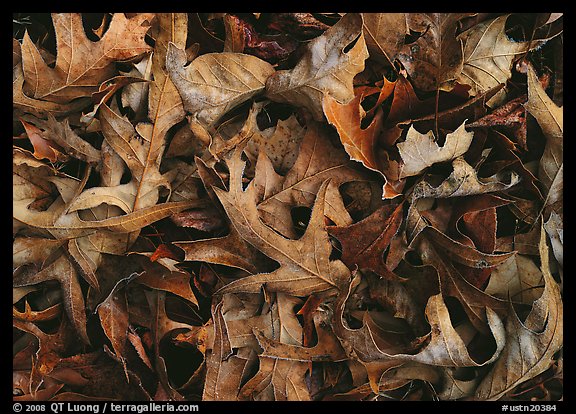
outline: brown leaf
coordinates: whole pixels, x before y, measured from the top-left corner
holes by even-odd
[[[120,280],[114,287],[106,299],[97,306],[96,310],[100,319],[101,326],[111,343],[116,356],[121,359],[127,380],[129,380],[124,349],[127,339],[129,324],[129,319],[128,306],[125,287],[133,277],[129,277]]]
[[[328,94],[341,103],[347,103],[354,97],[353,88],[353,77],[364,70],[364,62],[368,57],[368,52],[362,31],[362,15],[355,13],[347,13],[340,21],[307,44],[305,52],[294,68],[289,70],[280,70],[270,76],[266,82],[266,96],[272,100],[307,108],[312,114],[315,120],[320,121],[323,117],[322,104],[324,95]]]
[[[27,92],[33,99],[40,99],[62,104],[67,103],[79,97],[88,96],[97,89],[101,82],[110,78],[114,70],[114,62],[133,58],[150,50],[144,41],[144,37],[150,25],[144,22],[151,22],[153,14],[143,13],[128,19],[121,13],[115,13],[105,34],[98,42],[91,42],[85,34],[81,15],[77,13],[52,14],[58,52],[55,67],[49,68],[26,32],[22,45],[22,64]]]
[[[339,227],[331,226],[327,228],[328,232],[339,240],[342,246],[342,255],[341,259],[352,271],[356,266],[361,270],[370,270],[382,277],[394,279],[398,278],[387,267],[383,259],[383,254],[390,245],[391,240],[398,231],[402,220],[402,210],[403,204],[397,205],[385,205],[363,220],[346,227]]]
[[[512,62],[518,56],[541,44],[541,42],[516,42],[509,39],[505,31],[505,24],[510,15],[506,14],[491,20],[478,23],[457,37],[463,42],[463,65],[461,73],[457,74],[456,82],[471,86],[469,93],[472,97],[501,83],[506,83],[511,76]],[[504,94],[503,90],[489,101],[487,105],[492,106],[503,99]]]
[[[14,278],[13,286],[25,286],[32,285],[49,280],[57,280],[60,284],[63,294],[63,302],[65,310],[72,324],[84,342],[88,344],[90,343],[86,330],[86,323],[87,319],[84,298],[78,279],[78,273],[68,258],[64,255],[60,255],[53,263],[38,272],[28,272],[22,273]]]
[[[363,21],[363,31],[365,35],[367,47],[371,57],[386,62],[391,66],[398,53],[404,44],[405,36],[408,32],[407,17],[407,13],[362,13]]]
[[[374,322],[369,316],[364,317],[363,326],[358,329],[352,329],[344,323],[344,306],[353,289],[359,282],[358,274],[350,285],[348,290],[341,293],[336,305],[334,330],[337,336],[351,347],[362,361],[368,362],[386,359],[387,360],[414,361],[426,364],[457,367],[468,366],[480,366],[487,365],[498,359],[500,353],[505,344],[504,337],[505,333],[503,323],[494,311],[487,307],[487,317],[491,332],[497,344],[497,349],[488,361],[478,363],[471,358],[464,342],[452,325],[448,311],[441,294],[431,296],[426,307],[426,315],[431,327],[428,343],[416,352],[412,349],[404,349],[412,353],[403,353],[401,349],[383,348],[385,341]]]
[[[284,341],[275,341],[265,336],[261,331],[254,329],[254,334],[263,350],[261,357],[267,357],[293,361],[308,362],[331,361],[336,362],[344,360],[347,356],[337,338],[331,330],[329,330],[325,315],[316,312],[314,316],[314,323],[318,337],[317,345],[311,347],[307,347],[298,345],[288,344]]]
[[[259,217],[255,198],[256,188],[252,182],[244,192],[242,188],[242,168],[244,164],[240,159],[240,153],[237,149],[228,163],[230,171],[230,190],[226,192],[219,189],[215,190],[233,225],[241,236],[253,246],[280,264],[280,268],[270,273],[264,273],[251,276],[234,281],[220,289],[219,293],[244,292],[258,293],[265,282],[267,290],[285,292],[296,296],[303,295],[336,287],[346,279],[349,271],[341,261],[330,261],[331,246],[323,224],[325,198],[327,183],[321,184],[308,226],[304,235],[299,240],[288,240],[262,223]],[[311,248],[311,253],[306,251]]]
[[[323,111],[329,123],[335,127],[338,132],[341,141],[346,151],[350,156],[352,160],[359,161],[366,167],[375,171],[380,171],[381,169],[375,156],[375,145],[376,139],[381,129],[383,116],[382,112],[378,111],[368,127],[362,129],[361,122],[363,117],[361,103],[364,97],[363,93],[358,93],[355,98],[351,100],[346,104],[341,104],[330,95],[325,95],[322,104]]]
[[[247,359],[243,358],[239,355],[232,355],[232,349],[227,336],[227,330],[226,323],[222,314],[222,301],[213,308],[214,334],[214,348],[208,352],[206,360],[207,367],[206,378],[202,398],[204,400],[237,400],[238,393],[240,388],[243,372],[247,367]]]
[[[433,132],[431,130],[426,134],[420,134],[412,125],[409,129],[405,141],[397,144],[398,150],[402,159],[401,171],[400,178],[421,174],[426,168],[436,163],[447,161],[451,161],[465,153],[472,142],[473,136],[473,132],[467,132],[463,122],[458,129],[451,133],[447,134],[445,144],[440,148],[435,141]]]
[[[24,127],[28,136],[28,137],[34,148],[34,157],[40,160],[45,158],[52,162],[56,162],[60,157],[60,162],[64,159],[62,154],[57,149],[50,145],[50,141],[44,138],[43,135],[42,130],[33,125],[21,120],[22,124]]]
[[[462,48],[460,42],[456,37],[456,33],[459,21],[471,13],[407,13],[406,18],[408,29],[422,33],[415,42],[404,46],[398,53],[397,57],[407,71],[415,87],[423,91],[446,90],[451,89],[451,85],[462,70]]]
[[[239,53],[224,52],[201,55],[195,59],[185,69],[186,59],[185,52],[174,44],[169,44],[166,59],[166,67],[172,81],[181,95],[185,110],[190,113],[202,123],[208,126],[214,125],[225,113],[264,90],[265,83],[269,76],[275,73],[273,67],[268,63],[256,57]]]
[[[506,323],[506,344],[499,359],[495,363],[487,375],[483,378],[476,391],[475,395],[477,399],[490,400],[496,400],[502,397],[509,390],[543,372],[553,364],[553,356],[563,346],[563,310],[562,301],[558,285],[552,276],[549,269],[548,250],[545,233],[541,227],[540,250],[541,268],[544,279],[544,290],[540,298],[533,303],[531,311],[523,322],[512,308]]]
[[[449,177],[439,185],[435,187],[424,181],[419,182],[413,189],[412,198],[416,199],[428,197],[438,198],[457,197],[501,191],[510,188],[519,182],[519,177],[514,171],[510,172],[508,183],[501,181],[503,174],[498,173],[495,175],[486,179],[479,179],[476,172],[461,156],[452,161],[453,171]]]
[[[362,181],[367,180],[367,176],[354,168],[354,163],[349,158],[345,152],[333,145],[320,125],[314,122],[309,122],[300,146],[298,156],[292,168],[283,178],[276,174],[269,159],[262,153],[257,163],[254,184],[261,198],[258,209],[264,222],[285,236],[292,239],[298,237],[288,217],[290,217],[290,208],[298,206],[311,207],[321,185],[329,177],[330,183],[327,189],[325,215],[339,225],[351,224],[346,211],[343,207],[341,198],[337,190],[342,184],[351,181]]]
[[[191,276],[188,272],[178,269],[175,265],[179,262],[168,257],[160,258],[153,262],[146,260],[142,260],[145,271],[135,280],[138,283],[153,289],[157,289],[170,292],[185,299],[198,306],[197,300],[190,286],[190,280]],[[150,256],[150,254],[142,253],[145,256]]]

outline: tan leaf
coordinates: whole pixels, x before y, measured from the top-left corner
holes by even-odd
[[[406,18],[406,13],[362,13],[363,21],[363,30],[370,57],[387,62],[392,65],[399,51],[403,46],[406,34],[409,33]]]
[[[205,125],[210,126],[216,123],[223,114],[264,90],[266,79],[274,72],[274,68],[268,63],[254,56],[238,53],[227,52],[203,54],[195,59],[185,69],[186,61],[186,54],[182,48],[169,43],[166,61],[166,67],[172,81],[180,94],[186,111],[190,113]]]
[[[544,223],[544,227],[550,239],[554,255],[561,267],[563,267],[563,222],[560,216],[553,211],[550,216],[549,220]]]
[[[563,306],[559,287],[550,272],[545,232],[541,227],[540,248],[541,269],[544,279],[544,290],[540,298],[533,303],[531,311],[524,321],[520,320],[514,309],[510,309],[510,314],[506,322],[506,344],[499,358],[488,373],[483,379],[476,390],[475,397],[481,400],[497,400],[516,386],[535,377],[546,370],[554,363],[553,356],[563,345]]]
[[[296,232],[288,219],[291,208],[297,206],[311,207],[322,183],[329,178],[330,183],[327,189],[325,215],[338,225],[348,225],[352,222],[342,204],[338,189],[343,184],[350,181],[367,181],[367,176],[354,168],[354,164],[343,150],[334,146],[319,124],[310,122],[300,145],[298,156],[292,168],[282,177],[276,174],[269,159],[262,153],[258,159],[254,181],[254,185],[259,192],[258,209],[264,222],[288,238],[297,238]]]
[[[109,79],[114,72],[114,62],[136,57],[150,50],[150,48],[143,39],[150,25],[144,22],[150,22],[153,16],[149,13],[143,13],[129,19],[122,13],[115,13],[108,29],[102,38],[96,42],[90,41],[85,34],[81,15],[77,13],[53,13],[52,18],[56,35],[57,55],[55,67],[50,69],[26,32],[22,45],[22,63],[27,93],[34,99],[41,99],[62,104],[69,102],[79,97],[90,96],[104,80]]]
[[[541,296],[543,279],[542,273],[531,259],[522,255],[518,254],[511,257],[497,267],[492,271],[488,285],[485,290],[486,293],[497,297],[504,300],[509,298],[513,301],[530,305]]]
[[[314,323],[318,337],[317,344],[313,347],[307,347],[286,343],[284,340],[276,341],[267,337],[259,329],[254,329],[254,334],[263,350],[261,356],[293,361],[308,362],[330,361],[335,362],[341,361],[347,359],[347,356],[339,341],[329,327],[326,315],[319,315],[317,311],[314,316]]]
[[[316,120],[320,121],[323,117],[322,104],[324,95],[328,94],[341,103],[347,103],[354,98],[353,85],[353,77],[364,70],[364,62],[369,57],[362,31],[362,16],[357,13],[347,13],[340,21],[328,29],[322,34],[309,42],[302,57],[293,69],[276,71],[266,82],[266,96],[275,101],[286,103],[307,108]],[[344,53],[346,47],[352,47]]]
[[[155,262],[143,261],[145,270],[136,280],[135,282],[151,288],[170,292],[183,298],[198,306],[198,302],[191,288],[190,283],[191,274],[179,269],[174,266],[178,262],[169,258],[160,258]],[[145,256],[152,256],[148,253],[140,253]]]
[[[453,171],[448,178],[439,185],[435,187],[423,180],[414,186],[412,194],[412,199],[426,198],[429,197],[437,198],[458,197],[470,195],[487,193],[505,190],[517,184],[520,180],[519,176],[513,171],[509,173],[508,183],[503,182],[503,178],[504,173],[498,173],[491,177],[484,179],[478,178],[476,172],[473,167],[466,162],[463,157],[458,157],[452,161]]]
[[[237,400],[237,396],[240,388],[243,372],[246,368],[248,360],[238,355],[232,355],[232,349],[228,339],[226,323],[222,314],[222,301],[212,309],[212,316],[214,323],[214,348],[207,353],[206,362],[207,368],[202,400],[210,401],[219,400]]]
[[[287,173],[293,166],[297,159],[299,148],[307,129],[301,126],[293,114],[287,120],[279,120],[276,126],[255,133],[250,139],[246,147],[245,151],[251,162],[255,164],[259,153],[262,147],[273,164],[276,173],[283,174]]]
[[[438,394],[442,400],[456,400],[467,397],[473,396],[479,382],[479,378],[476,374],[472,379],[464,379],[458,378],[458,369],[450,368],[446,368],[442,370],[443,387]],[[466,375],[465,371],[464,375]]]
[[[65,240],[57,240],[35,237],[15,237],[13,244],[13,267],[14,269],[25,264],[32,263],[42,267],[43,263],[47,259],[60,247],[67,241]]]
[[[126,361],[124,349],[126,344],[129,325],[129,320],[128,305],[125,287],[131,278],[129,277],[120,280],[114,287],[106,299],[97,306],[96,311],[99,317],[101,325],[106,335],[110,341],[115,354],[120,358],[128,381],[129,378],[126,366]]]
[[[297,240],[286,239],[264,224],[260,219],[256,205],[256,188],[253,181],[244,192],[242,188],[242,174],[244,162],[240,160],[240,151],[236,150],[228,163],[230,171],[230,188],[228,192],[214,188],[234,227],[244,240],[280,264],[280,268],[270,273],[264,273],[246,277],[232,282],[222,288],[219,293],[242,292],[258,293],[265,282],[269,291],[279,291],[299,296],[336,287],[348,277],[349,271],[341,261],[330,261],[331,246],[324,225],[324,208],[327,183],[321,185],[305,235]]]
[[[239,399],[247,399],[261,401],[310,401],[310,396],[305,380],[305,375],[308,368],[308,364],[304,362],[292,361],[259,356],[260,361],[259,370],[240,390]]]
[[[23,92],[24,80],[24,73],[22,67],[22,62],[21,44],[15,39],[13,39],[13,88],[12,92],[13,96],[13,104],[16,114],[20,112],[30,113],[39,116],[43,116],[48,113],[57,116],[62,116],[76,112],[87,106],[90,102],[90,98],[82,98],[63,104],[36,99],[31,98]]]
[[[86,330],[86,321],[87,321],[84,298],[78,279],[78,275],[72,263],[67,259],[65,255],[60,255],[54,262],[39,272],[31,273],[24,273],[16,276],[13,282],[13,286],[25,286],[32,285],[49,280],[57,280],[60,284],[63,294],[63,300],[64,308],[73,326],[80,336],[83,342],[90,344]]]
[[[425,311],[431,330],[428,343],[416,352],[410,353],[392,352],[388,349],[382,349],[383,338],[378,333],[378,328],[368,314],[364,319],[364,325],[358,329],[351,329],[344,321],[344,310],[345,304],[353,289],[359,282],[359,275],[357,275],[350,285],[347,291],[341,293],[336,305],[334,329],[337,336],[351,346],[361,360],[366,362],[393,359],[403,361],[413,361],[431,365],[451,367],[478,366],[487,365],[497,360],[505,344],[504,338],[505,334],[503,323],[496,313],[486,307],[486,311],[489,327],[497,345],[495,352],[488,360],[479,363],[470,357],[466,344],[454,328],[451,322],[449,313],[441,293],[430,296]]]
[[[518,56],[538,46],[542,42],[516,42],[509,39],[505,31],[506,21],[510,15],[506,14],[490,20],[479,23],[458,36],[463,43],[463,51],[464,63],[461,73],[457,76],[456,81],[471,87],[469,94],[473,96],[490,89],[501,83],[506,83],[511,76],[512,62]],[[504,91],[499,91],[487,104],[492,107],[505,96]]]
[[[422,33],[415,42],[403,46],[398,53],[398,58],[408,73],[415,87],[423,91],[446,90],[451,89],[451,85],[462,70],[462,47],[460,41],[456,37],[459,21],[471,13],[407,13],[406,17],[408,28],[413,31]]]
[[[419,133],[412,124],[408,132],[405,141],[397,144],[398,150],[402,159],[400,179],[422,173],[428,167],[434,164],[447,161],[451,161],[465,153],[469,148],[473,138],[474,133],[466,131],[464,121],[457,130],[446,135],[446,139],[443,146],[439,147],[435,140],[432,130],[425,134]]]
[[[558,107],[546,93],[538,79],[533,68],[529,65],[527,74],[528,80],[528,101],[525,106],[529,113],[536,118],[547,140],[539,163],[538,178],[545,188],[544,217],[547,221],[544,226],[551,240],[554,254],[559,264],[563,267],[563,142],[563,107]]]
[[[106,105],[101,105],[99,117],[103,132],[108,143],[124,161],[132,173],[132,179],[136,184],[136,192],[132,206],[132,211],[155,205],[159,197],[158,190],[161,185],[169,189],[169,184],[159,171],[159,166],[165,143],[163,136],[155,135],[157,130],[155,125],[148,123],[140,123],[135,128],[127,118],[120,116]]]

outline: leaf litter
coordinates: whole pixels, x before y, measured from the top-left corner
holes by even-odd
[[[333,401],[356,400],[459,400],[554,401],[563,400],[563,126],[562,13],[65,13],[16,15],[13,23],[13,400]]]

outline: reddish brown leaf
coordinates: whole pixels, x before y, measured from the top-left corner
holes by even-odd
[[[383,277],[394,280],[399,278],[388,269],[383,259],[383,255],[400,226],[402,219],[403,204],[383,206],[368,217],[361,221],[346,227],[338,227],[332,226],[328,227],[328,232],[339,240],[342,246],[342,260],[352,271],[356,267],[362,270],[370,270]]]

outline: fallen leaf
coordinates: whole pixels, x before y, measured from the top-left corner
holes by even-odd
[[[368,56],[368,52],[362,31],[362,15],[355,13],[348,13],[337,23],[328,29],[321,35],[310,41],[306,46],[306,50],[294,69],[277,71],[266,80],[266,96],[272,100],[307,108],[312,114],[315,120],[319,121],[323,118],[322,105],[324,95],[329,94],[340,103],[346,104],[354,97],[353,86],[353,79],[356,74],[364,70],[364,63]]]
[[[439,198],[469,196],[467,195],[481,194],[505,190],[513,186],[519,182],[519,176],[514,172],[510,172],[509,176],[508,183],[501,181],[503,174],[497,174],[486,179],[479,179],[476,172],[461,156],[452,161],[453,171],[448,178],[436,187],[432,186],[427,181],[422,181],[413,187],[412,198],[416,199],[428,197]]]
[[[241,172],[243,163],[240,159],[240,154],[237,150],[229,162],[231,174],[229,192],[214,189],[238,233],[253,246],[281,264],[280,268],[271,273],[266,273],[249,276],[233,282],[220,289],[219,293],[244,292],[258,292],[264,283],[270,291],[279,291],[295,295],[304,295],[313,290],[325,290],[337,287],[347,275],[348,271],[342,262],[329,260],[331,248],[326,231],[323,226],[323,216],[327,183],[320,187],[308,227],[305,234],[299,240],[289,240],[278,234],[261,222],[255,203],[255,186],[251,183],[245,192],[242,188]],[[312,254],[305,253],[307,245],[313,248]]]
[[[447,161],[451,161],[458,157],[462,156],[468,149],[473,140],[473,132],[467,132],[463,122],[458,129],[453,132],[446,135],[446,139],[444,145],[440,148],[435,141],[433,132],[430,131],[426,134],[420,134],[412,125],[409,129],[405,141],[397,144],[397,147],[403,162],[401,166],[401,171],[400,178],[421,174],[426,168],[436,163]]]
[[[185,68],[186,60],[185,52],[174,44],[169,44],[166,59],[166,67],[172,81],[181,95],[185,110],[193,115],[201,122],[207,125],[213,125],[222,115],[241,103],[264,91],[266,79],[274,73],[273,67],[268,63],[256,57],[239,53],[224,52],[202,55],[193,60],[191,64]]]
[[[351,100],[346,104],[341,104],[335,99],[329,95],[325,95],[322,106],[324,113],[329,123],[335,127],[338,133],[346,151],[352,160],[359,161],[366,167],[377,172],[381,170],[375,157],[375,145],[376,139],[381,129],[383,116],[381,112],[377,112],[369,126],[365,128],[360,127],[364,111],[361,106],[361,102],[364,97],[362,93],[358,93],[355,98]]]
[[[506,22],[511,15],[507,14],[488,21],[479,23],[466,31],[457,36],[463,42],[463,64],[462,71],[457,75],[456,82],[470,86],[469,94],[473,96],[489,89],[501,83],[506,83],[511,76],[512,64],[515,58],[538,46],[542,42],[517,42],[510,40],[505,31]],[[489,107],[493,105],[504,97],[502,91],[488,102]]]
[[[449,90],[462,69],[462,47],[456,35],[459,20],[467,17],[470,13],[406,13],[407,29],[422,33],[415,42],[403,46],[398,53],[397,57],[408,73],[415,87],[424,91]]]
[[[404,44],[405,36],[408,32],[407,17],[407,13],[362,13],[363,21],[363,30],[365,35],[367,47],[371,58],[382,60],[392,65],[398,53]]]
[[[367,179],[365,175],[355,169],[354,165],[345,152],[331,144],[325,131],[316,122],[310,122],[300,145],[298,156],[291,169],[282,177],[275,173],[270,161],[263,154],[257,162],[254,185],[262,197],[258,205],[258,209],[264,222],[288,238],[296,238],[296,234],[290,221],[285,219],[290,216],[290,208],[298,206],[311,207],[322,183],[329,177],[330,181],[326,194],[326,200],[325,215],[339,225],[351,224],[343,207],[341,198],[337,190],[342,184],[351,181],[363,181]]]
[[[530,379],[549,368],[553,363],[553,356],[562,347],[563,335],[563,310],[559,287],[550,272],[545,232],[541,229],[540,247],[541,268],[544,279],[544,292],[533,304],[530,312],[523,322],[512,308],[506,323],[506,343],[502,351],[502,355],[483,379],[476,390],[475,395],[476,399],[494,400],[498,399],[517,385]],[[518,367],[511,372],[510,367]],[[501,375],[504,370],[508,375]]]
[[[149,51],[150,47],[144,41],[144,37],[150,25],[144,22],[151,22],[153,14],[143,13],[128,19],[121,13],[115,13],[108,29],[102,38],[96,42],[89,40],[84,31],[81,14],[76,13],[52,13],[58,51],[55,67],[51,68],[47,65],[29,36],[25,34],[22,44],[22,65],[25,82],[24,86],[27,93],[34,99],[40,99],[62,104],[67,103],[78,97],[88,96],[97,89],[101,82],[110,78],[114,69],[113,62],[133,58]]]
[[[385,205],[363,220],[346,227],[328,227],[328,232],[339,240],[342,246],[342,255],[341,259],[352,271],[356,266],[361,270],[370,270],[385,278],[398,279],[384,263],[383,254],[389,246],[392,239],[399,229],[402,220],[401,216],[403,205],[398,205]]]

